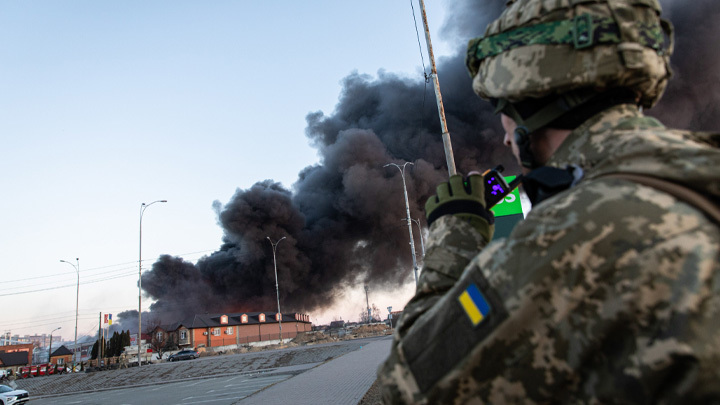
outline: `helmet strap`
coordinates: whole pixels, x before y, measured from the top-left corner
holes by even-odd
[[[515,121],[517,126],[514,132],[514,138],[519,150],[520,158],[522,166],[530,169],[534,169],[540,166],[532,151],[530,146],[531,142],[530,136],[538,130],[545,127],[552,122],[575,108],[588,102],[598,96],[598,92],[592,89],[581,89],[575,91],[564,93],[551,100],[538,110],[533,112],[524,118],[516,106],[512,103],[505,99],[498,100],[496,111],[501,111]]]

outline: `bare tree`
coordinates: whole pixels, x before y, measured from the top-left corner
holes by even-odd
[[[363,309],[359,315],[360,323],[364,323],[381,322],[380,311],[374,302],[371,306],[371,313],[369,316],[366,309]]]

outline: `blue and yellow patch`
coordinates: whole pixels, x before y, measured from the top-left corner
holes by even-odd
[[[470,284],[462,293],[458,298],[458,300],[474,326],[476,326],[482,322],[486,318],[490,312],[490,307],[487,301],[475,284]]]

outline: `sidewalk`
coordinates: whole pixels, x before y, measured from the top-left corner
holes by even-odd
[[[346,354],[273,386],[236,403],[240,405],[262,405],[275,403],[312,404],[338,404],[357,405],[376,379],[376,372],[379,366],[387,357],[390,351],[392,336],[369,342],[360,349]]]

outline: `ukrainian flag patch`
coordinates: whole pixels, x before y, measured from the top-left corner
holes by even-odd
[[[482,322],[486,318],[490,312],[490,307],[487,301],[475,284],[471,284],[459,295],[458,300],[474,326],[476,326]]]

